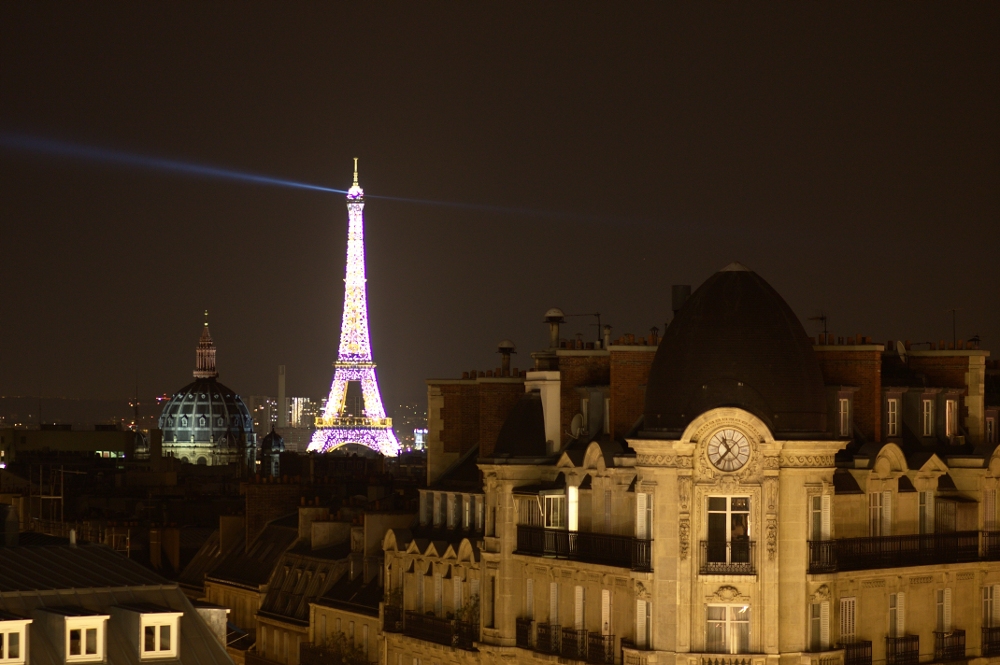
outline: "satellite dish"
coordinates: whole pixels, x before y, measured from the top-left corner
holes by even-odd
[[[900,358],[904,361],[906,360],[906,350],[905,345],[902,341],[896,340],[896,351]]]
[[[573,438],[578,438],[583,431],[584,423],[582,414],[577,413],[573,418],[570,425],[570,433]]]

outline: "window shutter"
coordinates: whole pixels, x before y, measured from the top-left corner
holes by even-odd
[[[831,496],[825,493],[821,498],[821,532],[823,541],[831,539]]]
[[[575,630],[583,630],[585,619],[584,615],[585,607],[585,590],[583,586],[575,586],[575,603],[574,626]]]
[[[997,626],[1000,618],[1000,585],[993,585],[992,607],[993,617],[993,621],[992,626]]]
[[[820,635],[821,647],[825,650],[829,648],[830,641],[829,630],[829,608],[830,604],[827,600],[821,603],[821,626]]]
[[[558,608],[558,582],[550,582],[550,598],[549,619],[549,623],[553,625],[559,625]]]
[[[602,592],[602,604],[601,615],[602,619],[601,630],[601,634],[606,636],[611,634],[611,601],[610,590],[604,589]]]
[[[951,588],[944,588],[944,630],[946,633],[950,633],[952,629],[952,592]]]
[[[852,597],[850,598],[842,598],[840,602],[840,639],[844,642],[853,642],[856,631],[856,599]]]
[[[647,642],[646,627],[646,614],[647,608],[645,600],[638,599],[636,607],[636,645],[639,647],[645,647]]]
[[[996,514],[996,490],[986,490],[984,493],[984,529],[990,531],[995,530]]]
[[[647,495],[644,493],[636,493],[636,538],[643,540],[648,539],[646,524]]]
[[[896,594],[897,598],[896,630],[896,635],[901,637],[905,635],[905,592],[899,592]]]
[[[533,579],[529,577],[526,581],[526,613],[529,620],[534,620],[534,598]]]
[[[892,514],[891,491],[884,491],[883,494],[882,516],[883,520],[882,531],[882,536],[888,536],[892,535]]]

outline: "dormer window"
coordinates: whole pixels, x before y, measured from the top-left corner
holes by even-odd
[[[66,632],[66,663],[102,662],[105,660],[105,651],[107,615],[67,616],[65,620]]]
[[[27,624],[31,623],[31,619],[25,619],[0,613],[0,665],[19,665],[27,662],[26,656],[27,636]]]
[[[129,637],[141,660],[177,658],[179,653],[179,620],[182,614],[165,607],[154,605],[141,604],[116,607],[112,608],[116,623]]]

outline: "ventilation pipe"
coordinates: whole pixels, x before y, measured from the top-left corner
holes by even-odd
[[[510,357],[512,353],[516,353],[516,348],[513,342],[509,339],[505,339],[498,344],[498,353],[500,353],[502,357],[501,362],[501,376],[506,377],[510,376]]]
[[[564,320],[565,316],[562,310],[558,308],[551,308],[546,312],[544,321],[549,324],[550,338],[550,349],[559,349],[559,331],[560,325]]]

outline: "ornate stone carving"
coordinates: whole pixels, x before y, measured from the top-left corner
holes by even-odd
[[[642,599],[649,599],[650,595],[649,591],[644,584],[640,581],[636,581],[635,584],[634,591],[637,598]]]
[[[780,468],[780,458],[777,456],[765,456],[762,461],[762,465],[765,470],[775,470]]]
[[[781,458],[781,466],[786,467],[830,467],[834,466],[834,455],[783,455]]]
[[[812,602],[818,602],[829,601],[831,594],[829,587],[825,584],[823,584],[813,593],[812,598]]]
[[[767,518],[766,533],[766,546],[769,560],[773,561],[775,558],[777,550],[777,520],[772,517]]]
[[[764,485],[766,508],[769,513],[777,513],[778,493],[778,480],[774,477],[768,477],[764,479]]]
[[[868,589],[877,588],[884,588],[886,584],[884,579],[875,579],[873,580],[864,580],[862,583],[862,588]]]
[[[653,466],[679,468],[692,468],[693,464],[693,460],[690,456],[672,455],[660,455],[645,454],[641,455],[637,455],[636,462],[637,466]]]
[[[742,602],[749,603],[750,597],[743,594],[735,587],[730,585],[722,585],[709,597],[705,599],[709,602],[721,602],[725,603]]]
[[[688,516],[685,514],[680,517],[679,524],[679,554],[681,561],[686,560],[689,552],[690,544],[690,522]]]
[[[690,477],[683,477],[678,480],[678,498],[681,512],[688,512],[690,502],[692,487],[692,481]]]

